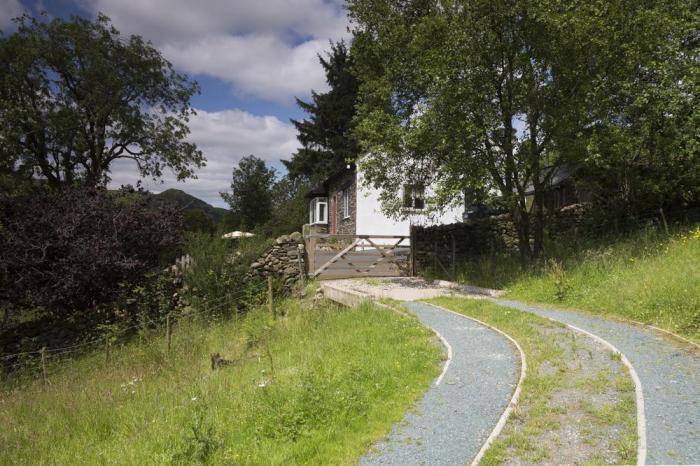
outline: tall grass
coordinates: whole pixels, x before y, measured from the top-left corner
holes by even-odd
[[[224,300],[226,309],[236,308],[239,312],[252,303],[257,302],[256,298],[262,284],[247,277],[250,264],[271,246],[272,240],[261,236],[236,239],[223,239],[218,236],[212,237],[197,232],[187,235],[185,250],[193,257],[193,265],[183,274],[186,287],[183,291],[184,296],[196,307],[203,308],[214,306],[221,308],[220,304]]]
[[[50,374],[50,385],[44,388],[40,381],[0,393],[0,465],[72,464],[350,464],[395,423],[428,386],[439,370],[440,350],[428,332],[414,320],[368,306],[347,310],[328,305],[314,309],[308,302],[288,300],[277,304],[287,315],[274,321],[264,309],[254,309],[242,318],[213,326],[201,321],[182,322],[175,328],[172,353],[166,354],[162,335],[114,349],[111,363],[106,367],[100,352],[64,364]],[[209,353],[218,352],[237,363],[216,371],[210,369]]]
[[[700,340],[700,227],[679,227],[668,236],[663,229],[647,228],[623,238],[593,240],[577,245],[562,243],[548,245],[546,258],[542,262],[525,268],[521,267],[516,258],[508,256],[485,257],[459,266],[456,278],[459,282],[494,288],[505,289],[510,298],[575,308],[650,323]]]

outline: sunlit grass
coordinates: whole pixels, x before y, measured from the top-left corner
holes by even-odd
[[[700,341],[700,227],[683,227],[670,236],[660,229],[646,229],[618,241],[592,241],[583,246],[564,244],[548,245],[547,260],[523,269],[516,258],[509,256],[490,256],[459,265],[455,279],[463,283],[506,290],[506,297],[525,301],[579,309],[643,322],[661,327]]]
[[[289,300],[278,305],[288,316],[275,320],[263,309],[256,309],[243,319],[222,323],[180,322],[173,332],[173,349],[168,356],[162,334],[114,349],[107,367],[100,351],[73,361],[65,361],[50,371],[50,385],[45,388],[40,381],[0,393],[0,463],[9,465],[64,464],[351,464],[391,427],[426,389],[439,371],[440,350],[431,333],[413,319],[367,305],[352,310],[328,305],[313,309],[308,302]],[[210,370],[210,352],[220,352],[223,357],[241,362],[216,371]]]

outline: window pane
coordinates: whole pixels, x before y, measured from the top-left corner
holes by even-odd
[[[324,223],[326,222],[326,204],[324,203],[319,203],[318,206],[318,221]]]

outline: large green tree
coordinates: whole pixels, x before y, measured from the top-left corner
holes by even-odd
[[[284,161],[291,178],[300,178],[307,181],[316,182],[343,168],[346,164],[355,160],[358,153],[358,147],[351,136],[358,89],[358,80],[352,72],[352,58],[345,43],[341,41],[332,45],[331,50],[326,57],[318,56],[326,75],[326,80],[330,88],[326,93],[312,92],[312,98],[309,103],[297,98],[297,105],[309,115],[305,120],[291,120],[298,132],[298,139],[302,146],[292,157],[291,161]]]
[[[229,205],[233,215],[239,222],[240,228],[251,229],[269,221],[272,214],[273,189],[276,175],[276,171],[272,168],[268,168],[264,161],[251,154],[242,158],[237,167],[233,169],[231,188],[231,192],[222,192],[221,196]]]
[[[89,185],[103,184],[108,180],[111,163],[121,159],[133,160],[142,176],[160,177],[165,168],[171,168],[179,179],[194,177],[194,169],[204,165],[202,154],[193,143],[187,141],[189,117],[194,113],[189,100],[200,88],[185,75],[177,73],[155,48],[138,36],[122,37],[106,16],[99,15],[94,22],[77,16],[68,21],[57,18],[46,22],[25,15],[16,20],[17,31],[13,34],[0,40],[0,170],[42,177],[55,186],[80,182]]]
[[[636,2],[629,0],[603,2],[539,0],[450,0],[349,0],[349,10],[354,26],[353,58],[361,80],[356,133],[369,156],[362,161],[368,181],[384,191],[385,206],[400,208],[398,192],[406,181],[437,185],[434,204],[446,204],[466,191],[498,195],[508,205],[518,227],[521,256],[526,259],[543,251],[544,195],[552,168],[561,163],[584,164],[591,155],[591,143],[597,127],[625,131],[627,122],[618,117],[632,109],[631,102],[620,97],[621,92],[643,82],[646,71],[668,61],[668,56],[691,56],[681,51],[693,16],[687,2]],[[670,92],[687,111],[689,92],[669,78],[663,84],[659,78],[645,90],[658,96],[659,110],[668,100],[663,92]],[[526,192],[534,189],[534,210],[527,208]]]

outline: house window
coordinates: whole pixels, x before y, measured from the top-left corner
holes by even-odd
[[[310,205],[309,222],[311,224],[327,224],[328,220],[327,198],[323,197],[311,199]]]
[[[403,207],[410,209],[420,210],[425,208],[425,202],[424,185],[416,183],[418,184],[408,184],[404,185],[403,194]]]
[[[346,219],[350,217],[350,193],[349,189],[345,189],[342,193],[342,213],[343,219]]]

